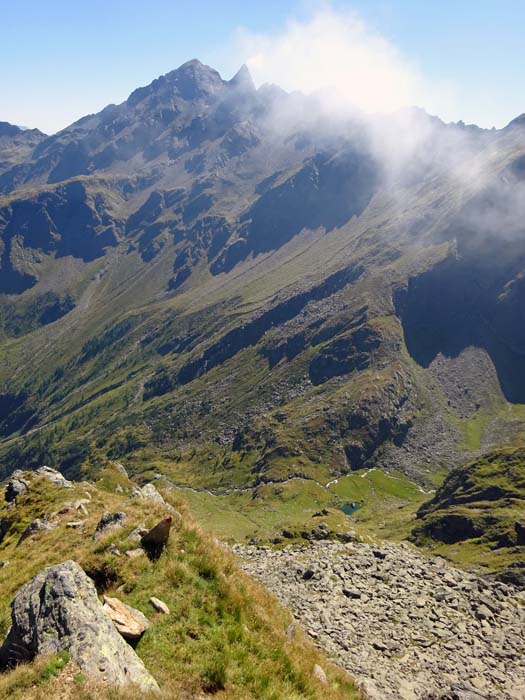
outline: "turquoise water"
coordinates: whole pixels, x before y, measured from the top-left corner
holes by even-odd
[[[340,510],[346,514],[347,515],[351,515],[357,511],[362,505],[361,503],[355,502],[348,502],[340,506]]]

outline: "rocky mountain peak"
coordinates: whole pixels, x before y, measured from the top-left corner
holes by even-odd
[[[136,89],[127,100],[128,105],[134,106],[150,96],[172,96],[181,98],[186,101],[199,100],[214,95],[222,89],[225,84],[218,72],[196,59],[192,59],[174,70],[154,80],[148,86]]]
[[[216,93],[223,87],[224,83],[220,75],[217,71],[195,59],[185,63],[176,70],[170,73],[166,77],[171,85],[175,87],[178,93],[183,99],[190,100],[202,98]]]
[[[252,77],[246,64],[243,64],[238,71],[228,83],[232,86],[238,88],[244,91],[255,91],[255,86]]]

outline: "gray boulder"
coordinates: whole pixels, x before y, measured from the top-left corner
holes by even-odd
[[[151,500],[163,506],[167,510],[177,516],[180,517],[176,510],[171,504],[166,502],[153,483],[149,482],[140,488],[136,487],[133,490],[132,495],[138,498]]]
[[[152,500],[162,505],[166,505],[165,501],[161,494],[157,490],[153,483],[150,482],[143,486],[140,490],[142,497]]]
[[[22,533],[18,541],[17,546],[21,544],[24,540],[38,532],[52,530],[58,526],[58,522],[52,522],[48,520],[45,517],[41,519],[37,518],[30,523],[25,529]]]
[[[118,633],[111,620],[104,612],[93,583],[77,563],[71,560],[42,570],[31,581],[19,589],[11,604],[11,614],[12,626],[0,651],[0,664],[5,668],[43,654],[53,654],[66,651],[84,674],[93,680],[121,686],[135,683],[144,692],[157,690],[158,686],[137,655]]]
[[[95,541],[110,531],[122,527],[128,515],[124,512],[104,512],[97,525],[93,537]]]
[[[12,475],[7,485],[5,492],[5,498],[6,502],[10,503],[16,500],[16,498],[27,491],[29,484],[28,480],[24,476],[23,472],[17,469]]]
[[[54,469],[47,466],[42,466],[35,471],[35,474],[40,477],[44,477],[50,481],[56,486],[62,488],[66,488],[70,489],[74,488],[74,484],[70,481],[65,478],[60,472]]]

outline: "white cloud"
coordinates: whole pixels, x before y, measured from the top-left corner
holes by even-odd
[[[273,36],[243,34],[240,39],[248,51],[246,62],[257,84],[273,81],[288,90],[295,89],[307,93],[325,89],[334,89],[339,98],[347,104],[356,106],[366,111],[392,110],[411,103],[418,92],[419,78],[416,71],[403,59],[395,48],[381,36],[371,32],[357,16],[348,13],[340,14],[329,8],[318,12],[306,22],[289,21],[283,33]]]
[[[450,89],[428,85],[418,69],[387,39],[372,29],[355,13],[338,11],[324,4],[305,21],[289,20],[283,30],[272,35],[253,33],[243,29],[238,30],[236,54],[248,67],[256,84],[274,83],[289,91],[296,90],[309,94],[319,91],[329,92],[331,96],[330,108],[357,108],[366,112],[390,112],[406,106],[419,105],[431,110],[441,106],[441,113],[449,114]]]

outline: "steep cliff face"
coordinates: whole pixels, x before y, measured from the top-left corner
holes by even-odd
[[[45,459],[66,464],[75,473],[101,451],[140,452],[149,443],[156,455],[193,454],[194,462],[208,465],[210,479],[240,484],[302,472],[319,477],[374,465],[399,467],[425,481],[437,466],[448,468],[499,439],[514,440],[519,432],[513,405],[525,400],[522,276],[525,267],[523,126],[492,132],[446,124],[417,112],[418,133],[428,133],[408,155],[392,157],[407,140],[401,117],[376,122],[373,129],[389,138],[371,138],[370,125],[356,118],[334,124],[322,115],[313,99],[253,85],[245,70],[226,82],[212,69],[193,61],[133,92],[126,102],[86,117],[50,138],[33,134],[34,145],[0,173],[0,281],[2,416],[2,468]],[[474,381],[477,349],[496,372],[489,389]],[[277,434],[277,446],[291,439],[306,456],[299,468],[297,454],[281,455],[265,437]],[[463,444],[462,436],[478,418],[485,428],[477,444]],[[394,132],[399,149],[386,148]]]
[[[106,249],[117,244],[121,223],[111,215],[106,197],[100,192],[90,192],[81,181],[72,181],[53,190],[42,192],[34,197],[14,200],[0,209],[0,227],[2,238],[2,252],[0,272],[0,294],[19,294],[34,286],[38,279],[38,269],[48,255],[57,258],[70,256],[86,263],[104,255]]]
[[[525,178],[522,155],[512,161],[493,183],[465,204],[443,235],[454,235],[455,245],[454,254],[424,273],[409,279],[407,288],[399,290],[395,298],[397,309],[402,321],[408,351],[420,365],[427,367],[439,353],[451,357],[457,356],[468,346],[481,347],[489,354],[496,369],[503,392],[508,400],[515,403],[525,403],[525,341],[523,315],[525,260]]]

